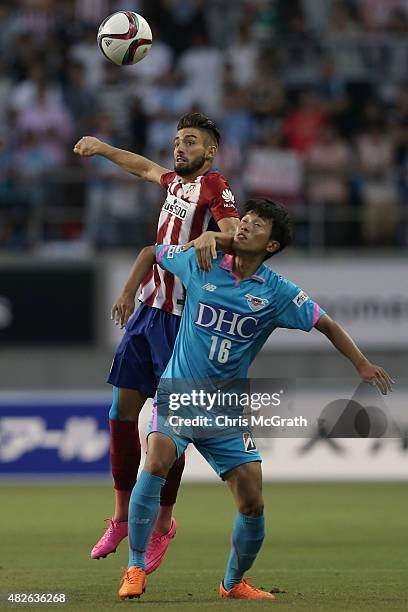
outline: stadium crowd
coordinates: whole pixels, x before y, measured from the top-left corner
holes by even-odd
[[[91,133],[114,145],[141,153],[172,169],[172,146],[178,116],[192,109],[201,110],[219,123],[223,138],[217,164],[229,180],[239,204],[249,195],[266,195],[292,205],[297,223],[297,244],[301,247],[407,246],[408,233],[408,0],[290,0],[204,0],[2,0],[0,7],[3,40],[0,61],[0,251],[55,252],[55,248],[92,250],[141,246],[154,239],[155,224],[162,197],[160,190],[122,172],[103,158],[81,159],[72,154],[72,146],[80,136]],[[111,11],[133,9],[147,17],[155,38],[150,54],[138,66],[120,68],[106,61],[95,44],[98,25]]]

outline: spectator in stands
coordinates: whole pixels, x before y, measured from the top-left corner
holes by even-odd
[[[282,51],[284,68],[285,82],[292,87],[300,87],[309,86],[317,80],[320,68],[320,56],[321,54],[320,43],[314,32],[310,27],[300,6],[293,14],[288,25],[288,33]],[[293,3],[285,3],[289,5]]]
[[[324,34],[323,41],[323,45],[330,58],[334,61],[338,74],[347,81],[364,81],[366,77],[365,70],[363,49],[361,43],[361,32],[357,20],[353,17],[349,6],[343,2],[336,1],[331,4],[331,14],[329,28]]]
[[[247,87],[247,92],[249,103],[249,108],[254,116],[257,124],[257,130],[254,136],[263,131],[268,127],[274,124],[277,119],[283,118],[286,106],[286,88],[280,76],[280,67],[275,54],[271,49],[266,48],[260,52],[254,73]]]
[[[17,113],[16,122],[16,130],[25,136],[29,133],[36,136],[36,141],[46,153],[47,157],[47,168],[60,166],[64,163],[68,149],[69,144],[73,136],[73,126],[71,117],[66,107],[56,98],[49,94],[49,91],[45,83],[38,83],[30,96],[28,104],[24,104]]]
[[[219,115],[222,102],[223,91],[222,90],[224,57],[220,50],[210,46],[207,36],[203,33],[197,34],[193,37],[191,47],[180,55],[177,68],[181,75],[185,80],[185,85],[191,104],[199,104],[203,112],[215,118]]]
[[[244,148],[253,136],[254,130],[254,119],[248,108],[248,99],[245,90],[234,88],[225,91],[223,102],[223,114],[220,123],[223,141],[223,145],[236,147],[239,149]]]
[[[28,68],[28,72],[27,77],[15,84],[11,93],[10,104],[15,111],[19,112],[32,106],[38,98],[38,92],[41,91],[46,103],[52,105],[58,105],[62,104],[62,89],[59,83],[51,79],[46,67],[40,57],[34,55],[31,59],[31,63]]]
[[[15,164],[16,163],[14,142],[9,138],[4,135],[0,135],[0,249],[17,250],[25,250],[28,246],[28,233],[27,229],[28,217],[28,213],[26,204],[21,197],[22,195],[19,189],[21,182],[21,175],[19,174]]]
[[[18,143],[14,158],[14,169],[19,175],[18,191],[20,196],[20,200],[29,208],[38,210],[44,206],[51,191],[48,181],[51,175],[51,170],[55,168],[56,162],[55,158],[45,144],[38,130],[30,129],[28,125],[20,131]]]
[[[322,98],[312,89],[304,90],[300,93],[298,102],[294,109],[289,113],[284,122],[283,128],[284,134],[287,139],[290,148],[291,148],[301,155],[307,155],[310,150],[317,141],[318,135],[321,127],[326,121],[327,117]]]
[[[287,146],[281,126],[277,122],[274,126],[269,128],[259,137],[258,144],[249,148],[245,176],[246,186],[250,196],[269,197],[282,202],[287,205],[301,204],[304,174],[304,163],[302,157]]]
[[[10,98],[12,90],[13,84],[11,79],[8,73],[7,65],[4,60],[0,57],[0,130],[7,125],[10,107]]]
[[[245,19],[239,24],[237,40],[232,39],[231,44],[228,44],[226,55],[227,62],[231,68],[232,74],[232,81],[236,87],[245,87],[250,84],[257,69],[258,58],[260,51],[259,46],[251,35],[251,22]]]
[[[394,157],[394,145],[390,131],[387,127],[384,118],[367,120],[365,129],[358,138],[356,143],[359,163],[361,186],[361,195],[363,206],[363,217],[362,230],[364,241],[369,245],[390,244],[395,236],[397,217],[398,194],[397,192],[395,170],[393,165]],[[372,109],[368,115],[372,117]]]
[[[113,129],[124,146],[128,143],[129,137],[130,107],[130,102],[133,96],[132,87],[127,78],[124,78],[127,67],[121,67],[117,66],[112,63],[105,61],[103,68],[101,85],[98,89],[97,97],[99,110],[101,114],[110,117],[113,125]]]
[[[98,248],[111,248],[116,246],[129,247],[139,244],[144,241],[144,225],[138,221],[143,217],[140,183],[132,176],[125,173],[117,166],[101,156],[96,156],[90,159],[84,160],[84,164],[91,170],[87,191],[87,201],[84,232],[84,241]],[[96,119],[96,136],[105,142],[115,145],[119,142],[110,116],[100,114]]]
[[[104,67],[108,65],[108,61],[101,53],[96,42],[96,34],[95,27],[88,25],[83,28],[83,34],[81,39],[74,44],[68,50],[68,57],[83,64],[85,71],[85,80],[88,85],[96,89],[101,86],[104,78]]]
[[[81,134],[88,132],[92,124],[94,115],[97,111],[98,99],[95,89],[89,86],[85,79],[85,70],[83,64],[77,61],[72,60],[66,63],[65,72],[65,81],[63,91],[63,98],[67,108],[71,115],[74,121],[75,131],[74,139]]]
[[[349,178],[352,168],[352,157],[350,148],[347,144],[338,134],[333,124],[329,123],[321,127],[317,141],[310,150],[306,159],[307,169],[307,194],[310,207],[318,207],[319,214],[324,222],[325,246],[340,246],[349,243],[353,219],[350,219],[349,196]]]
[[[164,116],[174,118],[186,112],[191,103],[191,93],[188,88],[183,85],[183,81],[177,73],[173,71],[169,71],[152,85],[148,86],[140,92],[143,108],[146,114],[152,119]]]

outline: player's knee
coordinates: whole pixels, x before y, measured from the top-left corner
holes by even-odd
[[[256,498],[250,498],[242,500],[239,505],[238,509],[240,513],[244,515],[258,517],[263,515],[264,509],[264,505],[262,497]]]
[[[158,457],[147,457],[145,462],[144,471],[151,473],[150,474],[164,478],[166,478],[170,469],[173,463],[165,458],[157,456]]]

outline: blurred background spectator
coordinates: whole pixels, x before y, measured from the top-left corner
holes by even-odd
[[[240,205],[248,195],[261,194],[282,200],[291,206],[298,226],[297,244],[300,249],[363,248],[388,245],[403,247],[408,244],[408,0],[292,0],[235,0],[229,3],[218,0],[76,0],[2,0],[0,14],[3,27],[3,42],[0,62],[0,250],[46,251],[49,243],[63,251],[78,249],[78,244],[89,250],[139,247],[154,238],[155,213],[161,204],[161,191],[125,174],[104,159],[78,160],[72,153],[72,145],[83,134],[96,134],[119,147],[135,150],[171,167],[171,146],[179,116],[192,109],[202,110],[219,122],[223,138],[217,165],[227,175]],[[121,68],[107,63],[96,45],[97,26],[110,12],[128,8],[144,14],[153,28],[154,44],[148,57],[137,66]]]

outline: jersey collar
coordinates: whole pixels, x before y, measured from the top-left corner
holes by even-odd
[[[211,168],[204,173],[205,174],[200,175],[193,181],[189,183],[185,183],[184,185],[195,184],[199,182],[201,178],[205,177],[206,176],[210,173],[220,173],[220,169],[213,167],[211,167]],[[176,173],[176,177],[179,181],[182,184],[183,180],[181,176]]]
[[[229,272],[236,280],[242,280],[237,278],[233,272],[234,260],[235,256],[230,254],[225,254],[222,259],[219,265],[220,268],[225,270]],[[264,264],[261,264],[257,270],[250,278],[258,282],[263,283],[267,280],[261,276],[262,268]],[[247,280],[249,279],[244,279]]]

